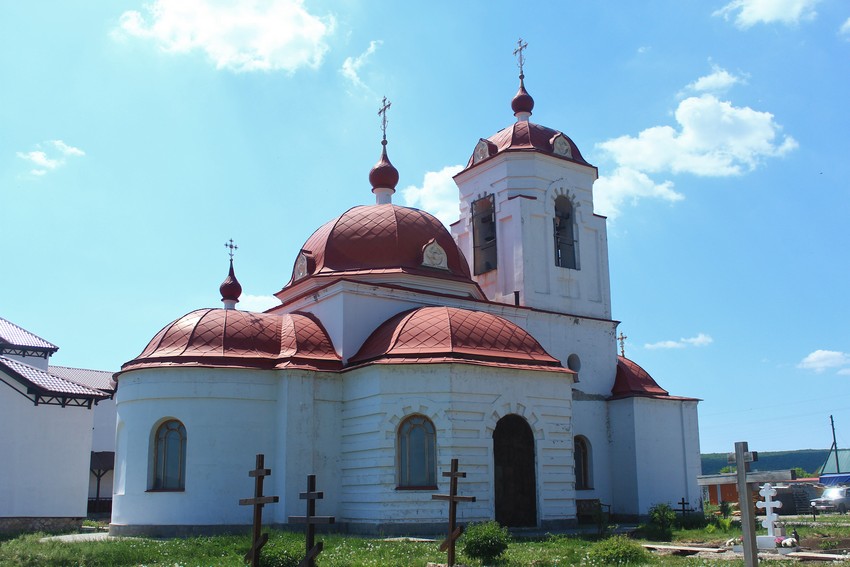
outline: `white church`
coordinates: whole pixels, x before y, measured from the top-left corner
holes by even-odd
[[[382,156],[369,175],[375,202],[345,211],[310,234],[294,260],[291,279],[276,295],[281,304],[262,314],[237,309],[241,288],[232,269],[221,287],[223,308],[197,309],[168,324],[117,375],[117,435],[111,534],[175,535],[226,531],[251,524],[251,509],[237,502],[252,495],[255,455],[262,452],[273,475],[265,479],[265,493],[281,497],[263,513],[266,523],[284,525],[292,515],[303,515],[307,474],[316,474],[324,499],[318,502],[318,514],[335,516],[340,529],[353,533],[436,533],[445,529],[447,505],[430,497],[448,490],[443,473],[455,457],[467,475],[460,483],[460,493],[477,499],[459,506],[459,522],[495,520],[507,526],[552,529],[574,525],[584,503],[605,503],[616,518],[635,519],[657,503],[701,505],[697,399],[669,395],[637,363],[617,354],[617,321],[612,319],[605,217],[593,213],[593,185],[598,173],[566,134],[530,121],[534,103],[520,77],[520,87],[511,105],[516,120],[488,138],[471,138],[469,163],[456,177],[460,216],[449,231],[429,213],[391,203],[400,174],[388,159],[385,121]]]

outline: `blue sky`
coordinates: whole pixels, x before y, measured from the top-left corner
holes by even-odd
[[[475,143],[514,121],[509,104],[517,87],[516,40],[527,40],[526,84],[536,103],[532,121],[566,132],[601,173],[594,191],[597,212],[608,216],[613,312],[627,338],[626,352],[673,394],[699,397],[702,451],[732,451],[734,441],[746,440],[755,451],[828,447],[830,413],[835,416],[840,446],[850,447],[849,217],[850,210],[850,5],[842,0],[669,0],[518,4],[514,2],[432,2],[428,4],[346,1],[222,2],[161,0],[152,2],[2,2],[0,8],[0,233],[4,248],[0,315],[60,346],[54,364],[113,370],[136,355],[163,325],[194,308],[220,305],[218,287],[227,272],[226,239],[237,241],[236,271],[245,291],[240,308],[260,309],[288,281],[297,250],[315,228],[352,206],[373,202],[367,177],[381,150],[377,107],[384,94],[391,100],[388,152],[401,177],[395,202],[424,208],[450,223],[457,215],[450,175],[471,156]]]

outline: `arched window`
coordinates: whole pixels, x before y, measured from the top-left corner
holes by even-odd
[[[436,489],[436,436],[434,424],[426,417],[421,415],[414,415],[405,419],[399,426],[397,439],[399,488],[407,488]]]
[[[575,478],[575,488],[578,490],[592,489],[592,479],[591,460],[590,445],[587,439],[582,436],[576,436],[574,440]]]
[[[555,201],[554,233],[555,261],[556,266],[573,269],[577,269],[577,264],[575,250],[573,208],[572,204],[568,198],[564,196],[558,196]]]
[[[156,430],[153,441],[153,456],[151,482],[151,490],[176,491],[181,491],[185,489],[185,476],[186,444],[187,438],[185,426],[178,420],[171,419],[162,423]]]
[[[490,194],[473,202],[471,206],[472,210],[473,254],[474,274],[477,275],[488,272],[497,268],[497,247],[496,238],[497,232],[495,220],[495,204],[494,195]]]

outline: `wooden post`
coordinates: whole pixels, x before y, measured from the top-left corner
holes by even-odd
[[[739,504],[743,533],[743,542],[744,558],[746,567],[756,567],[758,563],[752,494],[747,477],[753,457],[749,453],[747,442],[735,442],[735,460],[737,471],[737,485],[739,496]]]
[[[457,496],[457,490],[458,478],[466,478],[466,472],[458,472],[458,459],[455,458],[451,460],[451,467],[450,471],[444,471],[441,476],[450,478],[450,490],[448,495],[440,494],[431,495],[433,500],[443,500],[449,502],[449,521],[447,538],[440,545],[440,551],[447,551],[448,557],[448,566],[453,567],[455,564],[455,554],[456,540],[460,537],[463,532],[462,526],[456,526],[456,514],[458,502],[475,502],[477,497],[471,496]]]
[[[312,474],[307,476],[307,492],[303,492],[299,494],[300,499],[307,500],[307,512],[306,516],[290,516],[289,521],[295,523],[302,523],[306,524],[306,551],[305,556],[299,564],[299,567],[315,567],[315,559],[323,549],[323,542],[315,543],[315,524],[333,524],[335,520],[334,516],[315,516],[316,500],[323,499],[323,492],[316,491],[316,475]]]
[[[260,561],[260,554],[261,548],[265,545],[268,540],[268,533],[261,534],[262,518],[262,509],[265,504],[270,503],[277,503],[280,499],[276,496],[263,496],[263,481],[265,476],[271,475],[271,469],[264,468],[264,454],[256,454],[256,469],[249,471],[249,477],[255,477],[255,494],[253,498],[244,499],[240,499],[239,505],[250,505],[254,506],[253,515],[252,546],[243,558],[247,562],[251,562],[252,567],[259,567]]]

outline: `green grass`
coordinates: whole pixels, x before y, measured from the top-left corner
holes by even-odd
[[[30,534],[0,540],[0,566],[49,567],[139,567],[242,567],[242,557],[248,546],[248,536],[223,536],[165,540],[155,540],[136,538],[80,543],[38,542],[45,534]],[[326,547],[318,562],[319,567],[424,567],[427,562],[446,562],[446,553],[438,551],[438,543],[385,541],[374,539],[335,535],[322,535]],[[503,567],[594,565],[586,556],[595,539],[575,536],[555,535],[544,538],[513,541],[502,559],[496,565]],[[709,533],[704,530],[676,530],[673,535],[673,543],[703,543],[721,545],[727,539],[740,535],[740,531],[734,529],[727,533]],[[743,564],[742,560],[719,563],[693,558],[652,556],[648,565],[736,567]],[[281,548],[303,550],[303,534],[271,531],[271,545]],[[815,527],[797,526],[801,537],[815,533],[850,537],[850,528],[822,524]],[[481,567],[482,563],[463,556],[458,546],[458,562],[473,567]],[[770,562],[771,567],[799,565],[793,561]]]

